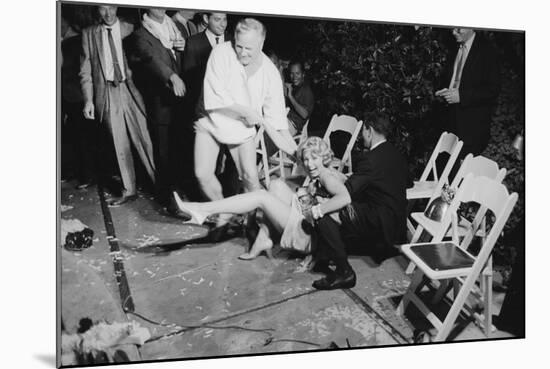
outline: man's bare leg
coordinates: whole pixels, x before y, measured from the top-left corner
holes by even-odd
[[[218,143],[208,132],[197,130],[195,138],[194,157],[194,167],[195,175],[199,183],[201,189],[205,196],[211,201],[222,199],[223,197],[222,187],[215,174],[216,163],[220,147]]]

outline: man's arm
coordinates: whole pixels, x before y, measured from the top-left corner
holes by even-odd
[[[167,63],[154,52],[153,45],[143,37],[138,34],[134,38],[134,42],[135,50],[143,67],[145,72],[156,77],[163,84],[171,87],[174,95],[182,97],[184,95],[186,90],[184,82],[182,80],[169,64]]]
[[[289,155],[294,156],[296,152],[297,146],[295,142],[288,129],[277,130],[268,122],[264,121],[263,126],[266,132],[272,140],[275,145],[281,150]]]
[[[296,112],[300,117],[304,119],[308,119],[313,109],[314,98],[310,91],[305,91],[304,100],[305,100],[303,105],[298,102],[294,96],[292,84],[285,87],[285,94],[288,98],[289,101]]]
[[[84,102],[83,114],[86,119],[95,119],[95,108],[93,102],[93,84],[91,63],[90,56],[90,47],[89,42],[90,30],[83,30],[82,39],[82,47],[80,55],[80,71],[79,73],[80,81]]]
[[[465,89],[461,86],[459,88],[461,105],[468,106],[487,104],[493,103],[497,98],[500,91],[500,71],[497,53],[495,49],[486,41],[479,47],[483,47],[486,49],[481,50],[479,70],[472,72],[477,74],[476,78],[480,78],[480,82],[471,88]]]

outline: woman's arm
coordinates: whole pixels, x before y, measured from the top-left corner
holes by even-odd
[[[342,181],[330,172],[327,171],[320,174],[320,182],[329,193],[333,196],[328,200],[320,205],[320,207],[322,214],[327,214],[338,211],[346,206],[351,203],[351,198],[349,193],[346,187]]]

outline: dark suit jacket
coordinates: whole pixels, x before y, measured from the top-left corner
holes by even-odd
[[[83,30],[82,35],[82,50],[80,60],[80,81],[84,102],[93,101],[96,113],[96,119],[101,123],[105,110],[106,99],[105,96],[107,80],[105,74],[106,69],[103,45],[103,40],[101,36],[101,25],[94,25]],[[123,60],[126,76],[126,85],[130,93],[138,106],[145,116],[145,106],[142,97],[133,82],[132,75],[132,71],[129,69],[125,51]],[[121,35],[123,39],[132,32],[134,26],[121,22]]]
[[[155,124],[168,125],[172,123],[176,115],[174,111],[182,103],[182,99],[178,98],[174,95],[169,81],[170,77],[174,73],[182,77],[182,63],[183,57],[182,52],[176,50],[175,55],[169,50],[164,47],[161,42],[142,26],[132,34],[131,43],[134,55],[133,59],[134,63],[135,75],[136,82],[140,88],[145,98],[149,115],[150,121]]]
[[[460,139],[464,141],[463,154],[470,152],[477,154],[484,150],[489,141],[491,116],[493,112],[500,89],[500,73],[497,55],[495,48],[478,32],[475,37],[463,68],[459,89],[460,103],[449,105],[448,116],[449,129],[458,135]],[[448,87],[452,77],[454,63],[458,47],[453,57],[449,58],[446,68],[443,73],[440,83],[441,88]]]
[[[183,68],[185,80],[188,91],[186,98],[186,104],[190,112],[194,114],[199,100],[202,93],[203,83],[207,62],[212,49],[212,47],[205,33],[201,32],[191,36],[187,39],[183,57]]]
[[[406,234],[406,209],[407,205],[406,194],[409,179],[407,162],[401,153],[396,149],[394,145],[386,141],[378,146],[374,150],[365,152],[361,154],[354,169],[354,173],[345,183],[352,200],[352,204],[359,218],[366,219],[368,224],[381,224],[383,236],[382,243],[374,247],[389,247],[404,242]]]

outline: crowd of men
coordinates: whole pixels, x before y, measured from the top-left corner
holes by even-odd
[[[118,18],[116,6],[102,5],[94,8],[99,22],[80,30],[77,24],[69,24],[63,17],[62,32],[62,77],[63,143],[62,178],[76,177],[80,189],[114,174],[121,184],[121,196],[108,198],[110,206],[119,206],[137,198],[136,168],[147,175],[146,183],[152,184],[156,200],[169,211],[175,212],[171,202],[171,193],[176,190],[184,197],[214,199],[239,192],[242,187],[249,190],[259,187],[252,136],[256,132],[254,119],[275,114],[269,125],[288,139],[300,129],[313,111],[314,100],[312,92],[304,78],[304,64],[298,61],[291,63],[289,83],[285,83],[283,69],[279,63],[272,69],[273,62],[259,63],[265,37],[265,26],[253,20],[241,24],[241,40],[246,44],[231,75],[237,75],[236,65],[252,70],[251,77],[242,80],[251,83],[249,89],[265,88],[273,93],[249,100],[244,91],[237,91],[233,80],[224,80],[227,65],[213,62],[205,82],[209,57],[214,48],[226,49],[229,58],[237,52],[233,34],[227,33],[227,16],[223,13],[201,13],[185,10],[169,13],[164,9],[153,8],[145,9],[136,25]],[[247,124],[231,128],[218,120],[228,112],[216,113],[216,105],[226,103],[235,98],[234,114],[247,118]],[[214,101],[225,87],[235,90],[223,99]],[[261,86],[260,74],[279,79]],[[255,106],[250,112],[241,107]],[[286,118],[285,103],[290,110]],[[287,152],[292,153],[294,147],[287,147]],[[259,65],[261,74],[255,73]],[[279,145],[289,145],[279,140]],[[279,100],[271,98],[280,95]]]
[[[178,213],[177,207],[171,208],[173,191],[178,191],[182,197],[214,201],[242,191],[249,192],[261,189],[256,162],[256,136],[259,126],[263,127],[273,146],[294,157],[297,147],[293,137],[303,129],[314,108],[315,100],[311,87],[306,83],[304,63],[297,61],[289,62],[287,82],[284,67],[275,54],[262,52],[266,36],[266,27],[255,18],[244,18],[238,21],[232,34],[227,34],[227,16],[223,13],[204,13],[197,18],[193,11],[182,10],[168,16],[165,9],[151,8],[145,10],[137,27],[118,18],[116,5],[96,6],[99,22],[78,32],[66,26],[62,31],[62,85],[64,124],[73,133],[63,135],[63,141],[73,141],[80,188],[85,188],[98,178],[94,174],[97,167],[100,179],[113,173],[106,158],[113,157],[120,173],[121,195],[109,197],[109,206],[120,206],[137,199],[136,168],[140,168],[154,187],[155,199],[169,211]],[[409,182],[406,160],[388,140],[392,130],[390,119],[380,114],[366,114],[362,136],[365,148],[354,173],[345,183],[346,208],[317,208],[315,236],[318,260],[336,265],[336,271],[313,285],[321,289],[347,288],[355,286],[355,275],[347,259],[347,249],[351,243],[369,249],[381,260],[395,254],[394,244],[405,240],[406,188]],[[499,90],[499,74],[495,50],[474,30],[458,28],[452,31],[460,47],[443,75],[441,87],[436,93],[448,106],[448,127],[464,141],[463,157],[469,153],[480,154],[488,144],[490,116]],[[340,211],[340,223],[335,222],[327,213]]]

